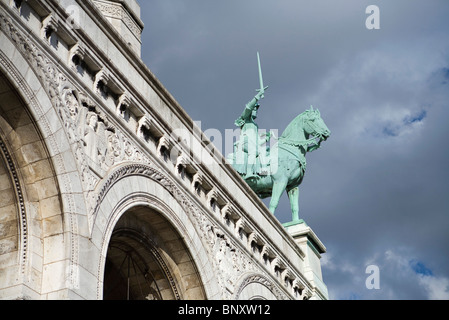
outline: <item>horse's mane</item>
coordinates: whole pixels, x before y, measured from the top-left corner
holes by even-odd
[[[296,117],[287,127],[281,136],[280,139],[284,139],[288,141],[298,141],[299,139],[299,135],[300,129],[302,129],[304,125],[304,120],[309,118],[314,114],[314,110],[312,108],[311,110],[307,110]]]

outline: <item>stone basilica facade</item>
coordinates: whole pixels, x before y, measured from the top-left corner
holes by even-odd
[[[285,228],[272,214],[197,128],[182,108],[140,59],[142,24],[140,17],[140,8],[136,0],[0,0],[0,299],[29,299],[36,300],[83,299],[214,300],[283,299],[287,300],[328,299],[327,289],[321,275],[320,256],[326,249],[311,229],[305,224]]]

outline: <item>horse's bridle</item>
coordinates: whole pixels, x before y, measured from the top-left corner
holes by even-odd
[[[318,133],[318,131],[316,127],[316,125],[313,125],[309,122],[314,122],[312,119],[311,121],[309,117],[307,123],[307,125],[313,130],[310,130],[314,132],[317,134],[312,136],[314,137],[306,141],[314,141],[316,139],[325,140],[322,133]],[[305,125],[306,119],[303,119],[303,127],[305,127]]]

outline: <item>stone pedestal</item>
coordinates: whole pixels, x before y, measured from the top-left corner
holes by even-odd
[[[306,224],[304,220],[301,220],[297,222],[292,222],[283,224],[287,231],[293,238],[305,255],[304,259],[305,263],[304,275],[314,288],[314,293],[311,299],[322,300],[328,300],[329,298],[327,287],[323,282],[320,259],[322,254],[326,252],[326,248],[310,227]]]

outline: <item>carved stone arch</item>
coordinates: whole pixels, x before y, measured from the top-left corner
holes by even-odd
[[[288,298],[286,294],[273,282],[269,280],[266,276],[260,274],[253,273],[249,274],[246,274],[242,277],[239,285],[236,290],[235,295],[235,300],[287,300]]]
[[[159,217],[165,228],[170,229],[169,235],[176,238],[172,244],[174,246],[185,247],[183,254],[189,256],[185,262],[194,268],[196,274],[187,274],[185,270],[173,256],[173,251],[164,247],[164,241],[154,241],[159,244],[156,249],[166,254],[166,261],[170,268],[174,284],[173,288],[179,289],[178,298],[183,299],[214,299],[220,295],[220,289],[216,280],[215,269],[206,249],[202,243],[202,236],[198,233],[195,221],[191,216],[193,207],[186,198],[188,196],[181,196],[182,191],[175,186],[169,177],[152,167],[140,164],[129,164],[118,168],[107,178],[102,182],[97,191],[98,196],[94,211],[91,213],[93,224],[91,240],[100,251],[99,253],[92,252],[92,256],[100,256],[97,268],[97,286],[96,299],[103,299],[103,292],[105,267],[109,245],[115,231],[119,229],[127,215],[138,215],[147,230],[147,234],[152,234],[154,239],[164,239],[163,235],[151,227],[153,218]],[[189,282],[201,284],[192,288]],[[188,270],[194,270],[189,265]]]
[[[15,29],[9,26],[10,22],[0,14],[0,40],[2,47],[0,54],[0,77],[5,88],[1,101],[9,106],[4,109],[3,123],[9,123],[10,131],[4,133],[3,141],[10,145],[10,152],[17,160],[17,170],[22,174],[25,208],[28,219],[27,228],[28,236],[27,245],[29,252],[26,272],[20,284],[16,282],[18,290],[0,291],[0,297],[31,299],[67,297],[67,291],[76,287],[78,283],[74,271],[78,256],[78,226],[76,217],[77,209],[82,210],[83,202],[75,198],[74,194],[82,194],[81,185],[76,183],[78,177],[74,172],[74,159],[69,142],[50,94],[50,90],[46,87],[42,76],[46,71],[46,66],[41,64],[46,60],[38,57],[39,51]],[[20,101],[14,108],[6,97]],[[64,279],[55,286],[54,277]],[[5,131],[9,126],[1,126]]]
[[[0,136],[1,156],[4,161],[6,172],[1,179],[9,176],[10,189],[1,190],[3,196],[14,190],[14,197],[3,197],[0,206],[0,227],[3,231],[0,236],[3,245],[2,254],[8,254],[7,264],[0,274],[8,278],[8,269],[13,267],[12,262],[17,261],[20,276],[13,279],[0,279],[0,283],[4,281],[10,286],[0,285],[0,296],[17,299],[39,299],[45,292],[45,256],[46,248],[56,237],[63,238],[64,231],[59,186],[54,168],[53,163],[38,124],[30,110],[33,106],[25,103],[18,89],[13,86],[9,77],[0,70],[0,90],[2,94],[0,101]],[[12,235],[11,224],[14,210],[17,216],[16,233],[17,240]],[[16,250],[18,254],[18,259],[13,259],[11,255]],[[8,230],[4,230],[4,226],[8,226]],[[3,184],[7,182],[7,177]]]
[[[4,140],[5,134],[1,128],[4,123],[0,110],[0,191],[2,195],[0,199],[0,260],[9,260],[9,263],[4,263],[0,269],[0,274],[12,268],[18,271],[20,279],[24,276],[27,270],[29,251],[29,236],[28,227],[29,221],[25,203],[27,198],[23,188],[24,183],[17,165],[17,161]],[[3,283],[8,281],[8,279],[0,277],[0,298],[2,295]],[[17,293],[19,298],[22,293]]]

